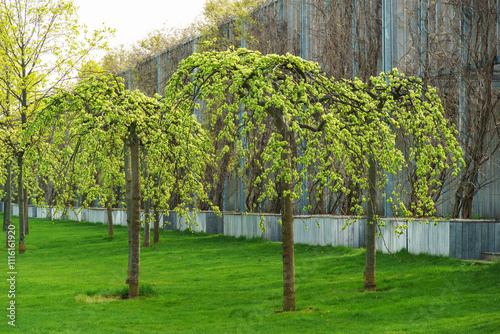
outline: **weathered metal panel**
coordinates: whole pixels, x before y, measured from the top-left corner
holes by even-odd
[[[469,259],[475,259],[479,258],[481,247],[481,231],[482,223],[471,223],[470,226],[472,227],[473,233],[470,234],[469,253]]]
[[[450,227],[449,229],[450,223],[448,222],[442,222],[440,223],[442,227],[441,232],[442,234],[440,239],[443,243],[442,248],[442,252],[440,255],[446,256],[450,256],[449,247],[451,241],[450,236]]]
[[[439,255],[444,252],[441,248],[443,246],[443,242],[441,242],[441,236],[440,225],[435,225],[431,222],[424,224],[424,230],[427,237],[427,242],[422,250],[423,253]]]
[[[165,213],[163,217],[164,224],[164,228],[167,229],[171,230],[174,229],[178,229],[177,218],[177,213],[174,211],[168,211],[165,216]]]
[[[224,228],[223,219],[222,215],[221,217],[217,216],[218,215],[213,212],[206,212],[205,215],[206,215],[205,220],[206,218],[206,233],[213,234],[223,234],[224,232]]]
[[[71,209],[67,211],[67,219],[70,220],[77,221],[81,221],[81,213],[74,213],[76,212]],[[107,219],[107,215],[103,218],[105,218],[104,223],[108,224]]]
[[[37,217],[40,218],[47,218],[47,213],[48,215],[47,209],[46,209],[42,207],[38,207],[36,208],[37,210]]]
[[[197,216],[191,216],[193,220],[192,221],[189,225],[194,232],[205,232],[206,230],[206,214],[202,212],[200,212],[195,215]]]
[[[321,218],[316,218],[317,223],[319,223],[321,231],[320,232],[321,237],[319,243],[321,245],[331,245],[333,244],[333,240],[335,224],[328,219],[323,217],[319,217]]]
[[[419,251],[419,245],[416,244],[418,240],[413,236],[418,235],[418,231],[419,223],[415,222],[411,222],[413,223],[408,224],[408,251],[412,253],[415,253]]]
[[[274,216],[269,216],[271,230],[272,232],[271,237],[272,235],[271,241],[277,241],[281,242],[282,240],[282,226],[280,223],[280,217],[276,215],[272,215]],[[268,219],[266,215],[266,220]]]
[[[456,224],[455,222],[451,222],[449,225],[450,230],[450,234],[449,251],[450,257],[457,257],[456,246],[456,241],[455,243],[456,237]]]
[[[482,223],[481,226],[481,246],[480,251],[483,252],[488,252],[489,247],[489,243],[488,230],[490,223]]]
[[[260,228],[260,216],[255,214],[249,214],[246,216],[242,216],[242,222],[243,220],[242,226],[244,229],[244,235],[248,237],[249,238],[257,238],[262,237],[262,231]]]
[[[39,217],[37,215],[37,208],[32,206],[30,206],[29,209],[29,216],[35,218]]]
[[[493,252],[500,252],[500,223],[496,223],[491,225],[494,225],[494,236],[495,234],[494,243],[495,243],[494,245]]]
[[[463,259],[468,259],[469,231],[469,224],[465,223],[462,223],[462,232],[461,247],[462,253],[461,251],[460,258]]]
[[[470,257],[472,253],[472,249],[474,245],[475,239],[475,228],[474,224],[466,224],[465,223],[467,232],[464,236],[464,240],[462,241],[466,242],[466,246],[462,248],[467,251],[466,253],[466,257],[462,259],[470,259]]]
[[[463,223],[460,222],[459,224],[457,221],[456,226],[456,237],[455,241],[456,249],[456,257],[458,258],[462,258],[462,251],[463,241],[462,243],[463,237]]]
[[[362,240],[361,233],[360,224],[352,224],[353,232],[353,243],[352,247],[355,248],[361,248],[362,244],[361,238]]]
[[[81,210],[81,221],[89,221],[89,209],[87,208],[85,208]],[[50,217],[50,214],[51,210],[49,209],[44,209],[44,216],[48,218]]]
[[[448,256],[464,259],[478,259],[480,252],[500,252],[500,223],[493,221],[456,221],[425,224],[418,221],[410,223],[404,235],[398,237],[394,232],[395,227],[399,222],[395,220],[388,220],[385,227],[380,227],[383,237],[377,241],[377,248],[384,252],[395,252],[406,248],[409,252],[414,254],[423,253]],[[294,220],[295,242],[316,245],[324,245],[358,247],[363,246],[366,239],[364,232],[366,226],[366,220],[362,219],[348,226],[343,231],[342,227],[348,222],[348,218],[336,216],[296,216]],[[281,234],[280,215],[268,214],[264,215],[266,231],[262,232],[259,226],[261,216],[256,214],[226,213],[221,217],[217,217],[214,212],[199,212],[196,219],[199,225],[191,225],[193,230],[216,234],[222,233],[235,237],[244,236],[248,238],[263,237],[267,240],[276,241],[282,241]],[[92,209],[83,209],[77,214],[69,211],[65,219],[82,220],[99,223],[106,223],[107,216],[105,208],[94,208]],[[189,227],[185,218],[179,218],[174,211],[170,211],[167,216],[163,216],[164,225],[177,229],[185,229]],[[35,212],[39,216],[47,216],[56,219],[61,219],[61,213],[55,214],[55,209],[33,208],[29,212]],[[113,214],[114,224],[126,226],[126,211],[114,209]],[[13,209],[17,209],[17,205],[12,205]],[[12,210],[17,214],[17,210]]]
[[[225,234],[229,236],[237,237],[241,235],[241,214],[224,214],[224,226]]]

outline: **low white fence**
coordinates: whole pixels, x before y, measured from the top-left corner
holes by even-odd
[[[450,256],[462,259],[478,259],[481,252],[500,252],[500,222],[496,220],[457,220],[441,221],[437,224],[415,221],[408,223],[408,227],[401,236],[394,233],[395,226],[403,222],[397,219],[386,219],[386,226],[380,227],[381,236],[377,242],[377,250],[384,252],[395,252],[405,249],[414,254],[424,253],[436,255]],[[313,245],[322,245],[343,246],[355,248],[364,247],[366,238],[365,233],[366,219],[360,219],[352,224],[348,224],[353,217],[335,216],[296,216],[294,220],[294,239],[296,243],[303,243]],[[196,223],[191,224],[191,228],[197,232],[204,232],[212,234],[222,234],[235,237],[243,236],[249,238],[261,237],[271,241],[281,241],[281,227],[279,221],[280,215],[264,214],[264,232],[260,227],[261,215],[224,212],[221,218],[210,212],[199,212],[196,217]],[[107,224],[107,213],[105,208],[91,208],[74,212],[70,210],[65,214],[64,219]],[[182,230],[188,228],[186,219],[177,216],[172,210],[168,215],[162,215],[160,222],[161,227]],[[53,209],[29,207],[29,217],[61,219],[61,213],[55,214]],[[126,211],[113,208],[113,221],[115,225],[127,226]],[[12,214],[17,216],[19,211],[17,204],[12,204]],[[3,211],[3,203],[0,203],[0,211]]]

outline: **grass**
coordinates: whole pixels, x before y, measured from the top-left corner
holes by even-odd
[[[7,280],[1,279],[0,298],[4,314],[0,318],[0,333],[268,333],[495,333],[500,327],[500,265],[461,261],[442,257],[422,255],[417,256],[402,252],[394,255],[378,254],[377,263],[378,292],[363,292],[364,250],[296,244],[296,283],[298,312],[276,313],[282,306],[282,280],[281,245],[258,239],[250,240],[185,232],[162,232],[161,241],[157,248],[141,248],[141,289],[145,295],[132,300],[119,298],[128,291],[125,284],[127,265],[127,228],[115,227],[115,237],[107,237],[107,226],[98,224],[30,219],[30,233],[27,237],[27,253],[16,257],[16,328],[8,326],[6,317],[9,300]],[[3,277],[7,277],[7,250],[1,247]]]

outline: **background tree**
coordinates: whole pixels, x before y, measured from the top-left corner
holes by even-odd
[[[243,41],[248,44],[253,44],[257,43],[254,33],[256,28],[259,24],[257,20],[252,16],[252,12],[260,5],[266,2],[266,0],[206,0],[204,7],[202,19],[201,19],[192,24],[192,29],[203,36],[204,39],[215,42],[206,45],[202,44],[200,50],[224,50],[231,46],[239,47]]]
[[[24,155],[27,148],[19,144],[19,137],[31,120],[33,114],[40,110],[43,98],[49,95],[56,89],[64,85],[73,74],[77,64],[88,56],[91,51],[105,46],[104,40],[109,31],[104,29],[88,34],[81,34],[87,28],[79,24],[75,6],[72,1],[54,0],[1,0],[0,5],[0,51],[3,68],[8,69],[9,76],[0,76],[0,90],[9,95],[12,101],[8,116],[0,121],[3,127],[10,127],[9,136],[4,138],[4,144],[10,146],[10,151],[17,161],[19,218],[20,225],[19,238],[19,253],[25,253],[25,227],[27,220],[28,191],[24,185],[24,178],[28,173],[23,169]]]
[[[122,72],[133,68],[152,56],[160,53],[174,46],[190,36],[187,29],[169,28],[164,25],[162,28],[152,30],[147,33],[145,37],[141,39],[129,46],[123,44],[109,50],[100,61],[102,68],[112,74],[116,75]]]
[[[478,191],[496,180],[495,176],[487,176],[487,165],[498,151],[500,142],[499,127],[500,111],[498,104],[500,96],[494,86],[494,75],[498,54],[499,37],[497,32],[498,18],[496,2],[485,1],[453,0],[449,1],[423,2],[420,7],[408,6],[406,12],[417,19],[406,23],[405,27],[410,34],[408,53],[399,62],[399,66],[407,72],[414,73],[430,84],[438,89],[447,117],[455,123],[460,134],[459,138],[464,155],[465,164],[458,178],[449,183],[447,187],[450,198],[443,198],[452,202],[452,210],[443,214],[449,213],[454,218],[472,218],[474,198]]]

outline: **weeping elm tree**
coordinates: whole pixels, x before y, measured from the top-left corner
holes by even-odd
[[[262,154],[264,163],[255,183],[264,189],[260,201],[278,196],[277,183],[281,190],[280,197],[282,231],[283,283],[283,311],[295,310],[295,281],[293,223],[294,200],[300,197],[308,166],[319,165],[320,171],[312,178],[322,184],[320,191],[327,189],[331,191],[348,193],[343,176],[349,174],[365,189],[371,185],[368,197],[359,195],[360,199],[355,207],[361,216],[363,202],[376,203],[376,187],[383,187],[384,183],[373,178],[378,169],[390,172],[398,169],[407,161],[415,160],[417,164],[421,164],[423,175],[434,175],[435,168],[449,168],[448,161],[456,162],[459,153],[453,134],[440,114],[433,116],[433,112],[442,112],[434,92],[428,92],[430,97],[422,99],[422,90],[413,92],[411,86],[404,88],[396,81],[385,84],[385,77],[381,75],[368,84],[359,81],[335,80],[324,75],[317,64],[291,55],[264,55],[244,49],[221,51],[193,55],[185,60],[170,80],[165,91],[165,101],[176,108],[191,110],[202,105],[213,113],[214,119],[225,114],[225,126],[218,137],[237,142],[239,152],[253,151],[257,136],[242,146],[239,136],[252,132],[263,133],[266,129],[265,118],[270,118],[273,125],[272,134]],[[396,158],[391,157],[389,151],[395,148],[395,135],[390,132],[399,125],[415,136],[417,149],[407,160],[396,154]],[[425,129],[434,126],[436,122],[440,126],[436,130],[450,147],[441,146],[437,149],[431,149],[436,142],[421,136]],[[414,205],[418,207],[429,206],[424,180],[418,193],[421,200]],[[411,121],[422,115],[435,121],[428,125],[425,118],[411,126]],[[378,217],[372,209],[370,224],[375,230]],[[398,197],[388,199],[397,204],[401,202]],[[385,148],[384,155],[378,156],[379,148]],[[396,109],[400,114],[391,115],[390,109]],[[455,150],[455,154],[447,154],[449,150]],[[431,151],[432,158],[424,158]],[[400,98],[398,94],[403,94],[407,98]],[[409,115],[417,110],[418,115]],[[420,112],[424,107],[429,110]]]
[[[456,138],[456,129],[443,117],[444,113],[438,96],[433,88],[423,85],[419,79],[406,77],[394,70],[390,73],[372,77],[369,83],[364,83],[357,79],[350,81],[346,80],[332,81],[325,87],[327,92],[321,99],[335,101],[335,108],[325,115],[326,122],[323,140],[325,150],[320,153],[317,162],[321,167],[316,177],[323,180],[332,187],[348,194],[351,190],[344,187],[338,170],[331,170],[330,165],[335,164],[343,166],[343,172],[365,193],[355,194],[353,209],[360,216],[365,213],[362,204],[366,202],[367,215],[366,244],[365,291],[376,291],[375,269],[376,263],[376,245],[377,223],[384,224],[377,212],[377,191],[387,186],[388,174],[393,174],[396,181],[398,172],[411,167],[415,170],[418,178],[412,190],[399,184],[385,201],[392,204],[396,216],[407,217],[428,217],[437,212],[432,197],[442,183],[442,172],[449,169],[456,175],[460,169],[459,165],[463,164],[462,153]],[[400,144],[403,137],[413,144],[406,151]],[[404,196],[411,196],[410,207],[405,206]],[[408,225],[398,225],[395,232],[405,229]]]
[[[23,132],[30,123],[35,114],[43,107],[43,99],[66,85],[80,62],[90,56],[92,51],[106,46],[105,39],[111,31],[104,29],[87,33],[86,27],[78,22],[77,8],[73,1],[57,0],[1,0],[0,5],[0,93],[2,116],[0,118],[1,144],[9,148],[10,165],[17,165],[17,181],[19,213],[18,247],[20,255],[26,251],[25,236],[28,232],[28,187],[24,186],[25,178],[34,178],[30,169],[24,167],[25,151],[32,149],[21,145],[31,145],[30,141],[22,142]]]
[[[44,134],[45,138],[51,137],[38,152],[28,152],[39,165],[39,174],[54,183],[54,187],[60,189],[59,196],[56,202],[59,208],[63,209],[69,199],[73,199],[79,194],[90,194],[84,203],[93,198],[104,195],[103,189],[110,185],[96,185],[95,178],[97,170],[103,170],[109,175],[119,175],[123,180],[124,160],[117,161],[116,156],[110,149],[120,147],[119,142],[125,143],[130,153],[130,185],[126,190],[130,199],[129,240],[129,269],[128,273],[129,299],[139,295],[140,236],[141,221],[140,216],[141,186],[140,156],[141,146],[148,150],[149,161],[147,165],[149,175],[153,175],[157,182],[149,188],[143,187],[144,199],[154,198],[159,209],[167,210],[172,188],[178,189],[183,200],[181,211],[185,211],[188,204],[193,201],[194,192],[199,200],[206,199],[206,192],[199,180],[206,164],[211,160],[210,150],[202,130],[190,111],[177,108],[163,107],[158,99],[148,97],[138,91],[131,92],[124,89],[122,82],[112,76],[100,78],[93,77],[80,83],[70,91],[62,91],[46,101],[46,106],[38,115],[28,131],[33,135]],[[177,168],[184,169],[184,178],[180,180],[175,177]],[[174,163],[163,163],[168,160]]]

